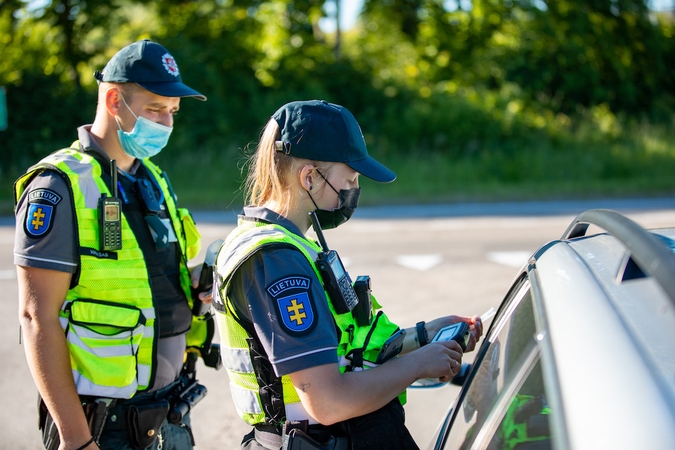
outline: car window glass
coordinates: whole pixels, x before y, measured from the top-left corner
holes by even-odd
[[[508,407],[505,411],[500,412],[501,420],[487,447],[488,450],[506,449],[513,450],[547,450],[551,448],[551,440],[549,418],[551,413],[542,382],[542,374],[541,365],[538,361],[530,374],[515,395],[511,395],[507,403]]]
[[[476,361],[477,366],[464,396],[461,400],[444,448],[449,449],[469,449],[478,432],[491,412],[504,387],[508,385],[523,363],[523,359],[536,347],[535,333],[536,334],[529,280],[524,276],[517,287],[512,290],[505,302],[507,306],[496,320],[495,325],[487,338],[491,345],[482,348],[482,354]],[[532,382],[542,384],[540,370],[538,374],[531,372]]]

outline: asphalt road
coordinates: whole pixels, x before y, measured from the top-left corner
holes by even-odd
[[[645,227],[675,226],[675,199],[653,200],[513,203],[481,205],[440,205],[424,207],[361,208],[350,222],[337,229],[326,232],[327,245],[339,252],[352,277],[370,274],[374,293],[391,319],[404,327],[445,314],[471,315],[480,314],[499,303],[527,257],[542,245],[561,236],[575,215],[589,208],[608,208],[618,210]],[[1,449],[25,450],[41,448],[36,426],[36,392],[19,340],[17,285],[13,259],[14,218],[0,219],[0,291],[4,293],[0,308],[0,421],[2,432]],[[192,418],[198,450],[235,449],[248,428],[236,415],[230,396],[226,372],[200,367],[197,376],[208,389],[208,394],[193,412]],[[426,447],[440,419],[451,404],[458,391],[457,387],[445,386],[437,389],[412,389],[408,391],[407,424],[421,448]],[[203,237],[204,248],[215,239],[224,238],[234,226],[235,213],[228,211],[217,213],[196,213],[195,217]],[[204,251],[193,263],[201,262]],[[466,354],[465,361],[471,361],[471,354]]]

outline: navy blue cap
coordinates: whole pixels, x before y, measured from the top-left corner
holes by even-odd
[[[178,66],[172,55],[160,44],[145,39],[126,46],[117,52],[106,65],[102,73],[97,71],[94,75],[98,81],[116,83],[135,83],[147,90],[158,95],[169,97],[193,97],[199,100],[205,101],[206,97],[195,90],[183,84]]]
[[[342,162],[361,174],[378,182],[391,182],[395,180],[396,174],[368,154],[364,137],[354,116],[342,106],[318,100],[290,102],[277,110],[272,117],[280,127],[281,140],[275,143],[277,149],[293,156],[317,161]]]

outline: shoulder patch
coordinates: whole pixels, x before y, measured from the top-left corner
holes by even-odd
[[[39,202],[40,201],[44,202],[49,203],[55,206],[62,200],[62,197],[58,194],[48,189],[36,189],[28,192],[28,199],[29,203]]]
[[[55,205],[52,205],[40,203],[34,203],[29,200],[24,226],[25,231],[28,236],[36,238],[45,236],[51,230],[52,220],[55,209]]]
[[[307,292],[290,295],[282,298],[278,298],[277,302],[281,319],[284,326],[290,331],[297,333],[307,331],[314,323],[314,313],[310,299]]]
[[[269,286],[267,288],[268,293],[273,297],[276,297],[280,294],[290,289],[298,289],[309,290],[310,286],[310,279],[306,277],[296,276],[289,276],[273,283]]]
[[[315,314],[311,298],[309,294],[311,281],[309,277],[294,275],[282,278],[268,285],[266,289],[270,296],[275,299],[277,309],[281,323],[286,330],[295,333],[302,333],[311,330],[315,323]]]

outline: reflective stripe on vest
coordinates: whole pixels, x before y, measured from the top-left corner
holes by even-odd
[[[80,254],[80,274],[77,286],[69,290],[60,312],[60,323],[65,331],[73,375],[79,395],[131,398],[138,390],[146,390],[153,378],[155,354],[155,313],[146,264],[137,240],[126,219],[122,213],[122,249],[116,252],[117,259],[101,259],[89,254]],[[45,158],[33,167],[15,183],[15,198],[17,202],[33,176],[43,170],[55,170],[66,176],[72,195],[73,207],[76,214],[79,248],[99,249],[98,199],[104,193],[110,197],[111,193],[101,177],[101,165],[91,156],[76,150],[79,145],[76,141],[72,148],[59,151]],[[159,184],[165,196],[174,228],[182,251],[186,250],[186,241],[182,228],[175,225],[181,222],[167,184],[158,178]],[[186,295],[189,299],[189,276],[185,262],[181,266],[181,285],[187,286]],[[145,161],[153,176],[158,177],[159,169]]]
[[[216,317],[221,338],[221,353],[230,381],[230,386],[236,409],[242,418],[249,424],[265,423],[265,416],[259,394],[259,386],[253,368],[247,342],[248,334],[239,323],[235,312],[227,295],[231,278],[234,273],[253,253],[269,245],[290,245],[302,252],[312,267],[317,278],[321,280],[320,274],[314,262],[320,249],[318,244],[291,233],[280,226],[258,222],[240,221],[239,225],[228,237],[217,258],[216,271],[223,281],[214,296],[214,302],[220,302],[220,307],[216,307]],[[346,357],[355,347],[365,346],[366,335],[370,336],[368,347],[372,356],[372,362],[364,361],[365,368],[376,366],[373,362],[385,340],[398,329],[380,312],[376,332],[370,333],[371,326],[359,327],[350,313],[340,315],[336,314],[326,293],[326,300],[335,321],[342,331],[338,351],[340,370],[344,373],[352,362]],[[280,377],[283,387],[283,399],[288,420],[309,420],[311,424],[317,422],[307,414],[288,375]],[[380,308],[374,301],[375,307]]]

